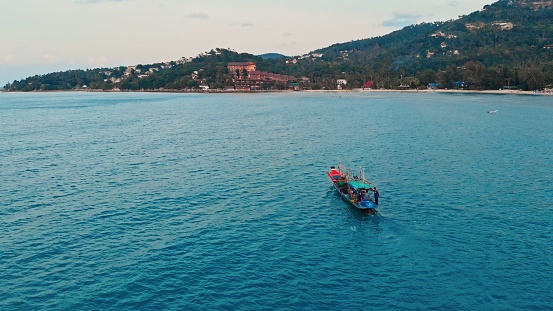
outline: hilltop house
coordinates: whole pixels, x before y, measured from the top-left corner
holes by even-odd
[[[514,24],[510,22],[495,22],[491,24],[497,27],[498,25],[501,30],[512,30],[514,28]]]

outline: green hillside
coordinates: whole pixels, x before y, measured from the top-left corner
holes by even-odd
[[[347,79],[346,88],[359,88],[369,80],[374,82],[373,87],[391,89],[425,87],[431,83],[443,88],[460,88],[480,90],[502,88],[506,86],[527,90],[542,89],[553,85],[553,0],[530,1],[526,0],[501,0],[468,15],[449,21],[412,25],[384,36],[336,44],[293,58],[270,58],[238,53],[223,49],[216,49],[191,59],[183,59],[167,63],[87,70],[75,70],[35,76],[6,85],[5,89],[15,91],[88,89],[121,90],[197,90],[201,85],[214,89],[230,88],[233,84],[233,73],[228,73],[226,63],[252,61],[257,65],[257,70],[295,76],[305,89],[337,89],[336,79]],[[276,83],[267,87],[277,89],[287,88],[286,84]]]
[[[344,66],[357,64],[362,68],[361,73],[368,73],[370,77],[381,84],[397,85],[401,78],[425,84],[435,81],[440,83],[445,87],[454,87],[455,81],[466,81],[471,89],[497,89],[504,85],[516,85],[525,89],[537,89],[553,82],[553,1],[527,1],[504,0],[484,7],[482,10],[452,21],[414,25],[381,37],[338,44],[315,51],[324,54],[323,60]]]

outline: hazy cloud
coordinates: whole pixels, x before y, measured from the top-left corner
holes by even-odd
[[[451,0],[446,4],[448,5],[453,8],[454,8],[458,7],[460,3],[459,2],[458,0]]]
[[[393,13],[394,15],[393,17],[389,19],[382,22],[382,26],[389,27],[399,28],[414,24],[415,24],[419,21],[418,20],[423,16],[420,14],[405,12],[399,12],[397,11]]]
[[[191,13],[185,16],[185,18],[198,19],[208,19],[209,17],[210,16],[205,13],[201,12],[197,12],[195,13]]]
[[[15,60],[15,56],[12,54],[8,54],[6,55],[2,58],[0,63],[9,64],[14,62]]]
[[[247,27],[253,27],[255,26],[251,23],[245,22],[247,23],[235,23],[232,25],[237,25],[244,28]]]
[[[456,0],[450,0],[448,3],[449,6],[452,7],[458,7],[460,4],[460,2]]]
[[[51,65],[56,63],[57,59],[53,56],[47,54],[43,56],[43,63],[47,65]]]

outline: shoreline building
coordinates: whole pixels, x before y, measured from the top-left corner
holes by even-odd
[[[230,62],[226,65],[230,73],[234,75],[234,84],[235,90],[256,90],[267,89],[273,86],[277,82],[281,82],[286,84],[298,80],[292,76],[276,74],[262,71],[257,71],[254,62]],[[247,72],[247,76],[245,75],[245,71]]]

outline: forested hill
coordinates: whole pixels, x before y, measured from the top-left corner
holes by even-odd
[[[553,1],[503,0],[486,6],[481,10],[452,21],[413,25],[387,35],[380,37],[333,45],[316,51],[324,55],[323,60],[344,65],[364,64],[364,70],[376,81],[395,80],[402,77],[418,78],[420,83],[441,82],[443,86],[454,87],[454,81],[466,81],[471,88],[479,89],[495,89],[507,84],[534,89],[553,83]]]
[[[478,11],[454,20],[413,25],[384,36],[332,45],[301,56],[280,58],[267,58],[221,49],[216,49],[193,58],[183,58],[177,61],[156,64],[86,70],[75,70],[34,76],[5,85],[6,90],[22,91],[45,90],[67,90],[80,88],[134,90],[192,90],[207,86],[212,89],[227,88],[233,84],[233,73],[229,73],[225,67],[228,62],[254,61],[258,70],[295,76],[304,88],[321,89],[337,89],[336,79],[347,79],[346,88],[358,88],[368,81],[373,81],[373,87],[396,88],[424,87],[432,83],[443,88],[498,89],[506,86],[529,90],[541,89],[553,85],[553,0],[500,0]],[[277,83],[269,87],[280,89],[288,86]]]

